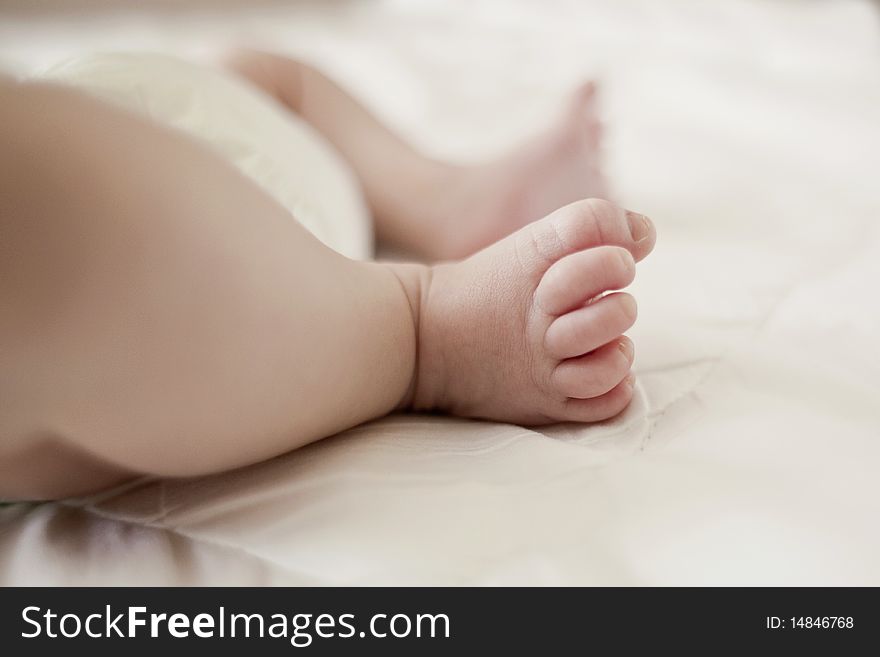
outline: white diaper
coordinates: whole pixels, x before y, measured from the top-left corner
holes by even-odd
[[[114,53],[80,56],[52,67],[39,76],[59,82],[74,85],[109,101],[125,106],[164,124],[180,129],[206,142],[286,207],[298,221],[324,243],[349,257],[363,259],[372,256],[373,240],[368,211],[356,180],[346,163],[318,133],[303,121],[248,84],[220,70],[188,62],[167,55]]]

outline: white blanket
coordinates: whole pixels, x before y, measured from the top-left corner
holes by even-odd
[[[206,43],[235,23],[241,36],[315,59],[427,150],[447,156],[478,157],[509,142],[549,116],[580,77],[595,74],[603,80],[609,171],[623,204],[651,215],[661,232],[656,252],[641,267],[634,291],[640,302],[640,321],[631,333],[636,344],[640,394],[623,416],[605,424],[534,429],[445,418],[399,416],[377,421],[269,462],[231,473],[185,481],[143,481],[92,501],[0,508],[0,584],[865,584],[880,585],[880,356],[880,313],[875,288],[880,281],[880,30],[873,4],[855,0],[803,3],[749,0],[707,3],[696,0],[534,3],[501,1],[466,3],[435,0],[261,9],[233,16],[155,18],[155,33],[124,16],[68,25],[66,41],[24,22],[2,22],[0,58],[12,64],[42,64],[86,48],[139,46],[185,52],[196,33]]]

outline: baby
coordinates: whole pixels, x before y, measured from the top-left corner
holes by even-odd
[[[636,321],[636,301],[622,290],[634,280],[635,264],[653,249],[656,232],[648,219],[596,198],[607,195],[596,157],[600,135],[592,84],[579,89],[558,125],[499,161],[480,166],[455,166],[423,158],[319,72],[299,62],[267,53],[244,51],[227,56],[223,64],[315,127],[349,163],[360,180],[380,238],[436,264],[360,262],[346,258],[318,241],[265,192],[202,143],[67,87],[0,80],[0,499],[42,499],[84,494],[142,475],[191,476],[238,467],[274,456],[396,410],[431,411],[531,425],[561,421],[592,422],[612,417],[626,407],[632,396],[633,343],[622,334]]]

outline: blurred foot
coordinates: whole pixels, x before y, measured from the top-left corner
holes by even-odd
[[[609,192],[600,167],[599,154],[601,128],[596,109],[596,87],[591,81],[579,88],[555,125],[502,158],[488,164],[461,168],[444,188],[444,195],[433,209],[431,237],[425,240],[423,254],[434,259],[457,259],[467,256],[560,207],[585,198],[606,198]]]

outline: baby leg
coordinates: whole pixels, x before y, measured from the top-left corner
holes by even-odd
[[[432,261],[463,258],[558,208],[576,200],[593,197],[608,198],[607,188],[601,168],[600,147],[601,128],[595,100],[596,90],[592,83],[582,84],[554,124],[505,155],[480,164],[456,165],[424,156],[389,129],[354,98],[319,71],[301,62],[271,53],[240,49],[229,54],[224,61],[225,66],[254,84],[316,128],[344,156],[358,176],[375,219],[376,233],[381,239]]]
[[[35,85],[0,85],[0,498],[60,497],[99,489],[137,473],[178,476],[216,472],[268,458],[397,409],[436,410],[467,416],[529,424],[606,419],[621,411],[631,398],[633,346],[622,334],[636,321],[634,300],[619,291],[633,280],[636,262],[652,251],[656,234],[648,219],[592,199],[567,206],[463,261],[435,266],[354,262],[323,246],[268,196],[205,147],[181,135],[67,89]]]
[[[132,473],[194,476],[262,460],[393,410],[407,394],[414,370],[415,336],[410,304],[400,278],[419,277],[420,267],[395,269],[349,260],[322,245],[259,188],[197,142],[68,89],[7,83],[0,86],[0,421],[0,497],[58,497],[104,486]]]

